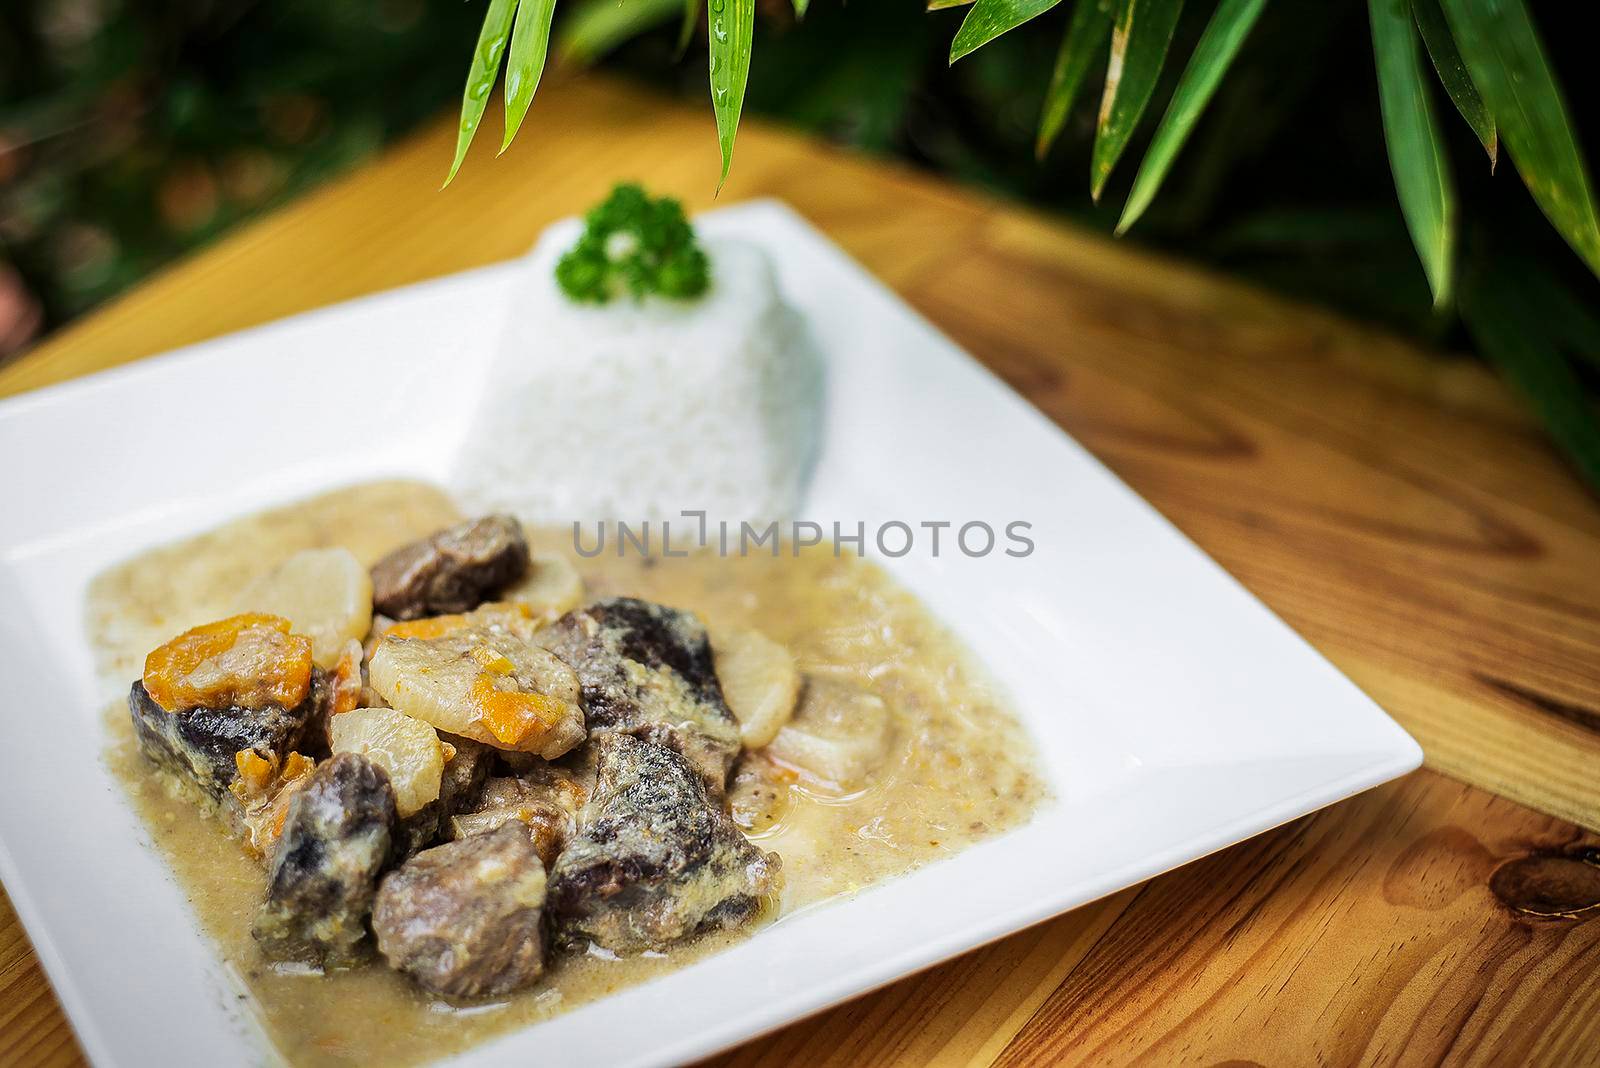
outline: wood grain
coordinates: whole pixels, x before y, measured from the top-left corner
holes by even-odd
[[[1429,766],[1591,828],[1600,822],[1600,511],[1520,414],[1488,400],[1502,391],[1479,367],[1441,362],[1405,373],[1420,355],[1350,326],[1283,308],[1253,294],[1085,251],[1083,239],[1055,236],[1031,220],[995,219],[956,261],[909,286],[910,298],[1109,464],[1398,718],[1423,744]],[[976,300],[972,294],[996,276],[1009,280]]]
[[[758,1041],[711,1062],[733,1068],[774,1068],[791,1065],[831,1068],[865,1064],[987,1065],[992,1062],[1135,899],[1138,889],[1130,889],[972,953]]]
[[[1572,826],[1430,772],[1420,773],[1154,880],[1140,889],[1041,926],[716,1059],[717,1068],[765,1068],[782,1064],[845,1065],[1264,1064],[1600,1064],[1600,923],[1533,920],[1507,910],[1487,888],[1497,867],[1537,851],[1569,852],[1596,839]],[[1030,962],[1057,952],[1066,968],[1041,977]],[[1004,1020],[991,1011],[997,1002],[1016,1007]]]
[[[1585,839],[1572,826],[1424,772],[1152,882],[994,1062],[1005,1068],[1063,1063],[1124,1064],[1304,1063],[1312,1036],[1318,1061],[1331,1064],[1582,1064],[1600,1061],[1600,923],[1532,920],[1508,911],[1490,893],[1487,883],[1496,866],[1534,850],[1568,851]]]
[[[82,1063],[82,1057],[63,1012],[46,980],[37,958],[11,907],[9,899],[0,894],[0,1065],[68,1065]]]
[[[1600,507],[1559,462],[1513,398],[1476,363],[1432,357],[1374,332],[1124,245],[1091,237],[907,170],[847,155],[751,123],[723,200],[774,194],[788,201],[1094,451],[1411,729],[1435,768],[789,1028],[724,1058],[736,1064],[947,1064],[1238,1059],[1277,1064],[1495,1059],[1563,1064],[1595,1061],[1600,923],[1513,917],[1486,888],[1494,866],[1531,850],[1581,844],[1600,815]],[[452,130],[445,120],[384,158],[157,277],[0,372],[0,395],[22,391],[334,301],[519,254],[549,221],[580,209],[612,180],[639,177],[701,209],[711,205],[718,161],[710,116],[601,80],[548,84],[528,120],[538,129],[496,164],[477,153],[448,193],[437,193]],[[9,908],[0,907],[0,1064],[73,1062],[78,1052]]]

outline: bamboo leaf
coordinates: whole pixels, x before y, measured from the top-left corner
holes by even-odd
[[[1459,304],[1463,319],[1478,348],[1530,402],[1550,434],[1591,486],[1600,490],[1600,423],[1579,379],[1561,353],[1559,343],[1544,330],[1544,320],[1531,305],[1503,298],[1503,286],[1510,281],[1505,266],[1469,276]]]
[[[546,60],[555,0],[520,0],[510,44],[505,81],[505,133],[500,152],[504,152],[511,144],[527,112],[539,83]]]
[[[929,12],[950,9],[957,7],[966,6],[974,2],[974,0],[927,0],[926,10]]]
[[[448,186],[458,172],[476,133],[499,70],[511,29],[517,0],[490,0],[471,63],[464,93],[455,156],[443,186]]]
[[[949,59],[952,63],[1014,28],[1053,8],[1061,0],[977,0],[966,15],[952,42]]]
[[[1077,0],[1068,29],[1064,35],[1046,94],[1036,145],[1036,156],[1041,159],[1046,156],[1064,124],[1086,76],[1096,60],[1104,51],[1112,24],[1110,0]]]
[[[711,92],[722,158],[722,167],[718,190],[725,181],[731,165],[732,153],[747,83],[753,43],[755,0],[708,0],[710,58],[709,67]]]
[[[1117,228],[1119,234],[1125,232],[1141,216],[1155,196],[1163,180],[1265,5],[1266,0],[1221,0],[1200,38],[1141,164]]]
[[[681,60],[686,53],[698,21],[698,5],[697,0],[684,0],[677,45],[677,59]]]
[[[563,22],[558,33],[557,53],[565,60],[581,64],[591,63],[626,40],[668,21],[681,12],[685,2],[693,6],[694,0],[589,0],[564,9]]]
[[[1400,206],[1438,307],[1446,304],[1450,298],[1455,242],[1455,197],[1453,185],[1424,78],[1417,31],[1405,0],[1368,0],[1384,132]]]
[[[1111,35],[1110,56],[1091,161],[1091,194],[1096,201],[1129,140],[1155,88],[1182,6],[1182,0],[1121,0]]]
[[[1427,51],[1440,80],[1458,111],[1467,122],[1488,154],[1492,171],[1497,164],[1498,140],[1494,121],[1472,81],[1451,34],[1438,0],[1411,0],[1412,12]]]
[[[1496,121],[1499,132],[1525,184],[1550,222],[1596,274],[1600,274],[1600,222],[1588,176],[1561,94],[1523,0],[1443,0],[1443,10],[1473,82]]]
[[[808,8],[809,0],[793,0],[793,8],[797,19],[803,19]]]

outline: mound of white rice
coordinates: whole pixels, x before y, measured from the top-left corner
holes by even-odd
[[[801,318],[779,294],[771,265],[762,249],[736,240],[705,240],[712,282],[703,298],[689,302],[621,297],[603,305],[577,304],[554,283],[553,264],[577,236],[575,227],[556,227],[530,254],[513,292],[507,323],[453,480],[468,505],[481,510],[508,510],[534,521],[671,519],[684,510],[706,511],[709,521],[791,518],[799,504],[816,448],[822,396],[822,365]]]

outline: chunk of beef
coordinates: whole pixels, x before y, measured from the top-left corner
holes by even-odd
[[[366,927],[379,875],[389,860],[396,802],[386,773],[373,762],[355,753],[340,753],[318,766],[289,805],[284,828],[269,870],[266,897],[255,918],[251,932],[265,955],[272,960],[303,962],[329,968],[349,966],[362,960]]]
[[[446,739],[456,752],[444,765],[439,798],[399,822],[396,829],[395,856],[404,859],[433,844],[450,828],[452,818],[458,813],[476,808],[493,763],[493,749],[468,739],[451,735]]]
[[[476,807],[494,763],[494,749],[480,743],[454,735],[448,735],[444,738],[455,750],[454,756],[446,763],[441,781],[441,792],[439,800],[446,816]]]
[[[739,727],[725,701],[715,670],[706,629],[695,614],[630,597],[600,600],[567,614],[541,636],[542,643],[577,670],[587,724],[591,733],[627,733],[679,751],[718,794],[741,747]]]
[[[493,777],[485,784],[479,804],[472,811],[459,814],[451,821],[452,837],[461,839],[493,830],[514,819],[526,825],[538,852],[546,865],[551,864],[574,832],[578,814],[588,792],[569,771],[542,762],[522,775]]]
[[[393,832],[392,852],[395,858],[403,860],[437,843],[446,824],[433,802],[408,817],[398,819]]]
[[[362,700],[366,696],[364,650],[361,643],[352,639],[346,643],[335,665],[326,674],[320,701],[316,703],[301,742],[301,751],[318,759],[331,755],[331,722],[333,717],[358,708],[369,707]]]
[[[374,902],[373,925],[379,950],[391,966],[407,973],[426,990],[455,997],[479,997],[505,994],[528,985],[542,973],[544,945],[540,918],[546,890],[546,873],[525,826],[513,822],[491,832],[428,849],[385,877]]]
[[[521,578],[529,567],[530,554],[523,531],[515,518],[507,515],[493,515],[463,523],[391,552],[372,567],[373,602],[376,612],[400,621],[472,610]]]
[[[272,704],[259,708],[195,708],[170,713],[154,701],[141,680],[131,686],[128,703],[137,741],[145,757],[172,774],[222,813],[238,829],[243,807],[229,789],[238,774],[238,753],[250,751],[276,767],[300,744],[308,723],[326,698],[327,686],[321,671],[313,671],[311,689],[299,706],[289,710]]]
[[[617,733],[599,741],[597,788],[582,812],[578,833],[559,856],[551,872],[549,903],[560,937],[569,944],[589,941],[619,953],[658,949],[698,931],[741,924],[759,909],[762,897],[776,892],[781,883],[780,858],[757,849],[737,830],[685,758],[671,748]]]

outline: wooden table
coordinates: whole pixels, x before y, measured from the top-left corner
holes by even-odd
[[[1600,908],[1541,920],[1501,901],[1557,912],[1600,900],[1600,868],[1579,858],[1600,832],[1600,509],[1497,380],[1475,363],[1427,355],[1389,337],[921,175],[747,122],[723,202],[766,193],[786,199],[1109,464],[1401,721],[1426,748],[1426,770],[745,1046],[725,1058],[735,1064],[1261,1063],[1600,1062]],[[708,107],[683,108],[604,81],[584,79],[545,86],[518,147],[497,163],[482,145],[451,190],[438,192],[454,127],[444,120],[380,160],[157,277],[0,372],[0,395],[15,393],[320,305],[514,256],[550,221],[581,209],[618,179],[636,177],[699,208],[711,207],[718,155]],[[0,1063],[75,1063],[81,1056],[14,915],[0,902]]]

